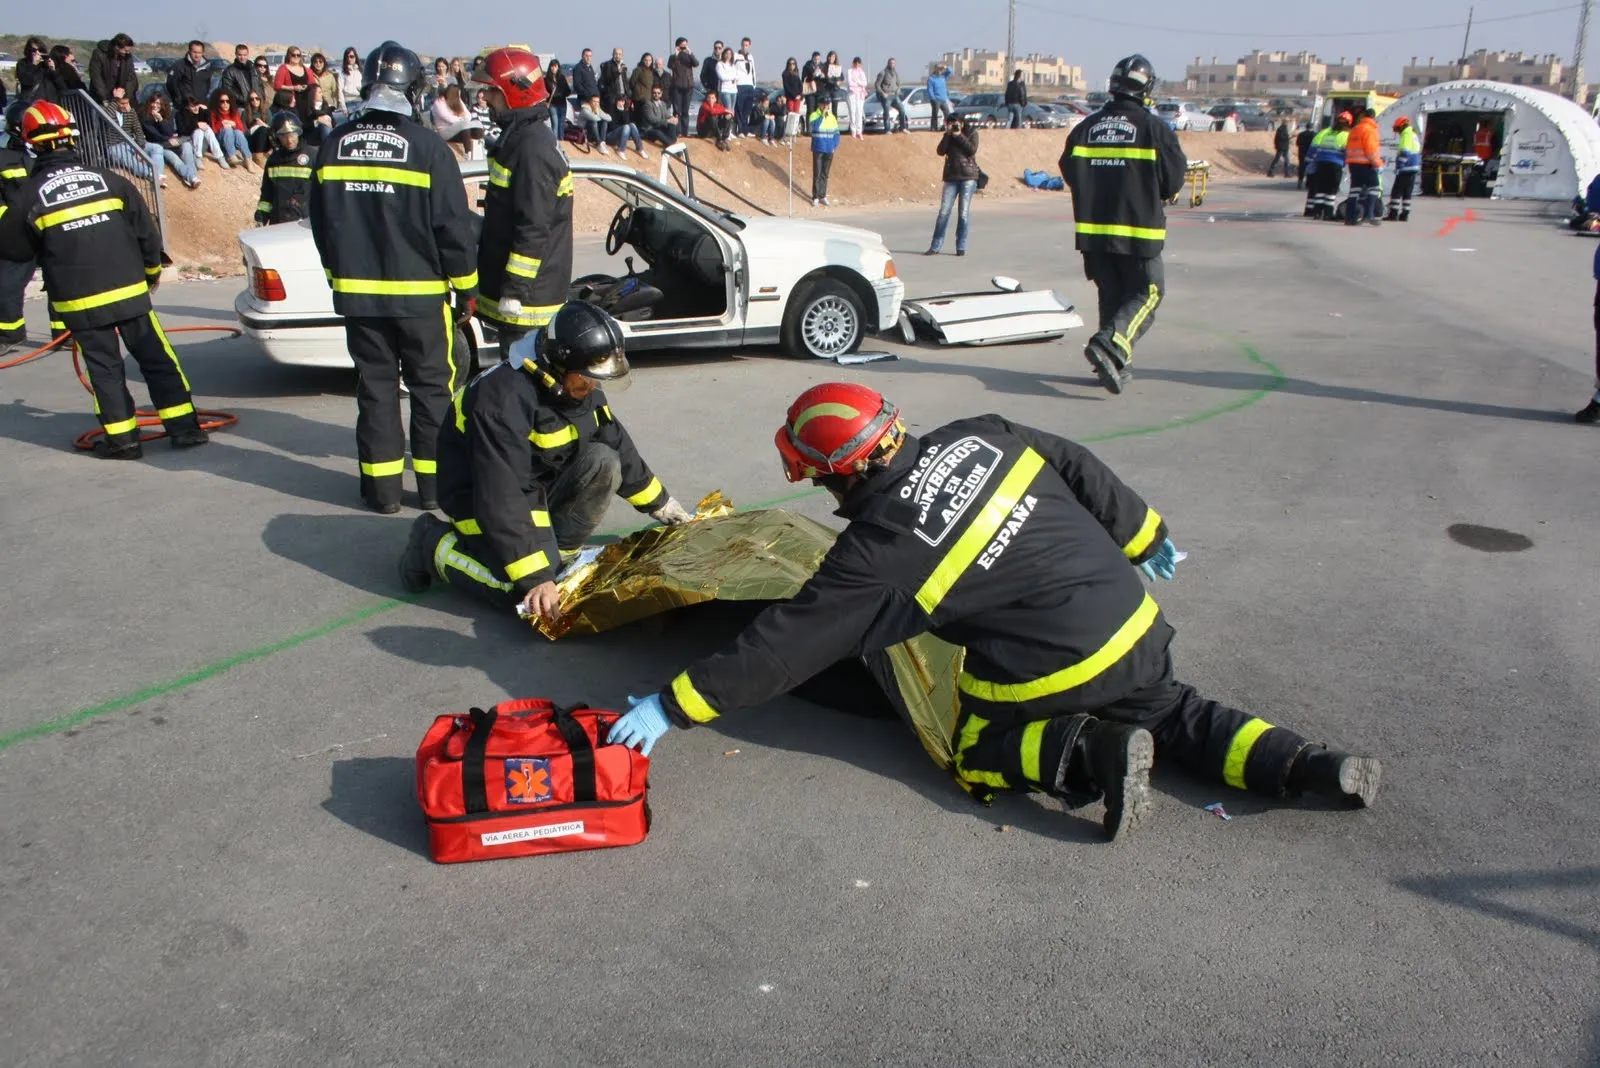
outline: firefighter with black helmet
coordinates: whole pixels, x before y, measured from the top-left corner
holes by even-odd
[[[313,182],[312,158],[306,146],[302,145],[303,127],[297,115],[289,111],[281,111],[273,118],[270,133],[275,146],[265,163],[260,195],[254,219],[261,226],[298,221],[308,216],[310,193]]]
[[[1166,235],[1165,203],[1173,201],[1184,187],[1188,159],[1172,129],[1148,107],[1157,80],[1148,59],[1136,54],[1119,61],[1108,82],[1112,99],[1072,130],[1059,164],[1064,181],[1071,188],[1075,223],[1075,246],[1083,255],[1086,277],[1096,285],[1098,294],[1098,328],[1085,347],[1085,356],[1105,389],[1120,395],[1129,381],[1135,343],[1148,331],[1165,292],[1162,252]]]
[[[0,259],[0,356],[19,346],[26,340],[26,326],[23,309],[25,290],[34,273],[35,265],[31,257],[25,260]],[[11,103],[5,110],[5,127],[8,138],[7,146],[0,147],[0,218],[6,211],[20,208],[24,183],[31,171],[31,160],[25,151],[21,128],[21,118],[26,106],[19,100]]]
[[[446,143],[415,120],[423,86],[423,67],[415,53],[389,40],[367,55],[363,72],[363,105],[353,120],[329,133],[316,156],[309,208],[315,242],[332,290],[335,310],[344,317],[348,348],[358,370],[357,444],[363,500],[374,510],[388,515],[400,511],[407,439],[401,424],[399,383],[403,375],[410,392],[410,449],[421,507],[437,508],[436,439],[460,380],[465,354],[456,350],[457,319],[469,315],[477,280],[475,236],[459,166]],[[457,293],[459,313],[451,308],[450,291]]]
[[[477,314],[495,328],[503,351],[531,330],[545,325],[568,298],[572,274],[572,244],[573,178],[549,124],[548,92],[537,57],[523,47],[505,47],[487,53],[472,80],[484,85],[483,101],[503,133],[489,154],[482,234],[479,247],[480,297]]]
[[[520,604],[527,614],[553,619],[560,603],[555,583],[564,553],[575,551],[599,525],[614,495],[665,525],[678,525],[692,518],[652,472],[609,405],[604,388],[626,389],[629,371],[621,328],[609,314],[590,302],[566,303],[547,324],[508,348],[504,361],[482,374],[455,398],[453,414],[440,435],[439,470],[442,506],[449,524],[428,513],[417,518],[399,568],[406,589],[418,593],[440,580],[501,605]]]
[[[151,294],[159,285],[162,268],[162,237],[140,193],[121,174],[83,164],[76,147],[77,132],[72,115],[59,105],[40,100],[27,107],[21,121],[21,136],[37,158],[31,174],[24,180],[16,203],[0,213],[0,260],[37,260],[43,272],[52,329],[69,331],[82,357],[104,435],[93,443],[97,457],[130,461],[142,457],[137,412],[126,382],[122,345],[135,357],[171,444],[179,448],[198,447],[210,439],[199,423],[188,380],[152,306]]]
[[[1287,729],[1203,697],[1174,679],[1169,648],[1173,632],[1140,579],[1172,578],[1178,558],[1162,518],[1087,449],[1069,440],[992,415],[963,419],[915,437],[908,434],[898,409],[866,386],[831,382],[805,391],[791,406],[775,442],[789,481],[809,480],[831,492],[848,524],[810,580],[790,600],[768,607],[726,649],[689,667],[653,696],[637,701],[610,731],[609,741],[648,750],[671,725],[688,728],[775,698],[838,662],[882,650],[927,631],[965,649],[952,772],[980,800],[1000,791],[1043,791],[1078,807],[1105,798],[1104,829],[1113,838],[1140,822],[1149,803],[1148,774],[1155,756],[1167,757],[1194,773],[1273,798],[1310,791],[1355,806],[1373,802],[1381,769],[1375,759],[1328,751]]]

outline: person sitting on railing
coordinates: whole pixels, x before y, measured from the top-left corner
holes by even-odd
[[[192,142],[178,133],[175,122],[167,115],[167,98],[160,92],[151,95],[141,111],[141,125],[147,141],[162,147],[164,159],[189,189],[196,188],[200,183]]]
[[[212,97],[209,108],[211,129],[222,147],[223,152],[231,164],[235,163],[248,171],[250,150],[246,131],[245,118],[230,93],[220,90]]]

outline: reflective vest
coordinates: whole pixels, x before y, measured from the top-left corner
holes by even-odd
[[[1345,162],[1345,150],[1348,138],[1348,131],[1341,131],[1329,126],[1318,132],[1312,141],[1310,148],[1310,159],[1319,165],[1327,165],[1343,167]]]
[[[831,153],[837,150],[840,140],[838,120],[830,103],[809,115],[809,124],[812,135],[811,149],[815,153]]]
[[[1345,148],[1346,164],[1353,167],[1362,165],[1379,168],[1383,165],[1380,153],[1378,128],[1375,121],[1369,115],[1361,119],[1347,137]]]
[[[1421,140],[1414,127],[1406,126],[1399,134],[1397,147],[1396,164],[1396,173],[1420,172],[1422,159],[1421,154],[1422,149]]]

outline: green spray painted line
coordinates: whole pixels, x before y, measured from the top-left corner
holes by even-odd
[[[426,593],[383,601],[272,644],[231,656],[174,679],[29,727],[0,736],[0,752],[25,741],[64,731],[84,722],[164,696],[209,679],[236,667],[301,645],[425,597]],[[1235,401],[1165,423],[1108,432],[1076,439],[1085,444],[1127,437],[1148,435],[1202,423],[1257,403],[1284,383],[1285,375],[1247,343],[1235,342],[1250,361],[1269,375],[1267,384]],[[823,494],[821,489],[805,489],[752,505],[750,510],[759,510]],[[630,533],[643,527],[606,531],[606,536]]]

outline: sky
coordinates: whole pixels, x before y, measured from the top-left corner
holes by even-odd
[[[76,0],[34,20],[37,24],[5,29],[99,39],[123,30],[138,40],[270,40],[339,49],[352,42],[363,52],[390,36],[421,53],[474,54],[487,45],[515,42],[571,61],[587,45],[601,58],[620,45],[631,65],[643,51],[659,52],[670,46],[670,34],[687,36],[701,59],[718,36],[736,46],[738,37],[751,36],[761,79],[776,78],[784,58],[837,49],[846,61],[858,54],[875,70],[892,54],[901,68],[918,70],[941,53],[966,47],[1004,49],[1007,31],[1007,0],[930,0],[812,5],[735,3],[716,0],[616,0],[578,4],[555,0],[472,0],[458,8],[408,0],[376,7],[303,0],[234,5],[180,4],[129,5],[123,0]],[[1059,0],[1016,0],[1017,52],[1057,55],[1083,67],[1092,88],[1100,87],[1111,66],[1124,55],[1139,50],[1151,58],[1159,77],[1181,80],[1186,63],[1218,56],[1225,62],[1257,49],[1318,52],[1325,60],[1363,57],[1378,80],[1394,80],[1412,56],[1452,58],[1460,51],[1469,2],[1435,0],[1369,5],[1295,5],[1276,0],[1214,0],[1209,4],[1155,0],[1136,5]],[[1556,54],[1571,59],[1580,5],[1559,0],[1492,0],[1478,3],[1469,48]],[[1588,63],[1590,82],[1600,73],[1600,55]],[[1375,33],[1357,29],[1358,10]],[[805,17],[805,11],[825,11],[825,19]],[[307,27],[298,36],[287,27]]]

